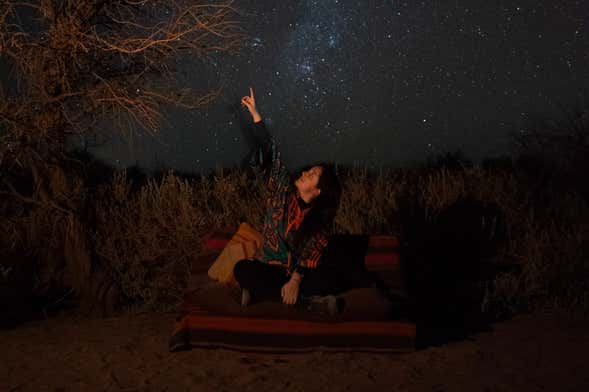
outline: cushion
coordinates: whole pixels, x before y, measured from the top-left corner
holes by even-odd
[[[226,284],[232,285],[236,284],[235,278],[233,274],[233,269],[238,260],[242,259],[259,258],[263,241],[263,236],[247,223],[243,221],[240,225],[237,231],[225,246],[220,254],[208,270],[208,275],[210,278]]]
[[[239,291],[236,286],[228,290],[226,286],[210,280],[203,274],[191,292],[187,292],[182,303],[169,342],[170,351],[184,350],[193,347],[221,347],[245,351],[262,352],[303,352],[315,350],[334,351],[404,352],[414,350],[416,331],[415,323],[399,318],[398,305],[389,301],[375,288],[365,288],[350,290],[342,294],[346,302],[343,312],[333,316],[311,312],[297,306],[284,306],[281,302],[264,301],[242,309],[240,303]]]
[[[206,250],[213,250],[222,251],[227,244],[235,233],[234,231],[222,231],[214,230],[206,233],[202,238],[203,243]]]
[[[365,265],[370,270],[376,269],[377,270],[386,266],[389,267],[398,267],[400,261],[399,258],[399,244],[397,236],[385,235],[373,235],[369,237],[368,246],[365,257]]]

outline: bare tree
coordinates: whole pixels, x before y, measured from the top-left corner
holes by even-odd
[[[33,2],[3,1],[0,19],[0,56],[12,65],[19,86],[16,94],[2,94],[0,116],[7,123],[12,142],[25,145],[42,144],[53,152],[61,152],[65,137],[71,134],[87,132],[103,116],[116,118],[126,132],[137,125],[147,130],[156,129],[161,117],[161,105],[174,104],[189,108],[199,107],[211,101],[218,94],[218,90],[195,95],[174,85],[173,66],[183,51],[198,58],[206,57],[211,52],[235,52],[245,38],[237,22],[230,17],[237,12],[229,2],[222,4],[196,4],[190,1],[140,1],[42,0]]]
[[[104,119],[117,121],[115,128],[121,132],[135,132],[137,127],[153,133],[162,119],[162,107],[170,104],[188,108],[198,108],[211,102],[220,93],[220,86],[197,94],[179,84],[175,78],[174,66],[183,54],[206,60],[213,53],[237,53],[246,36],[236,19],[239,14],[232,1],[214,2],[203,4],[194,1],[172,0],[34,0],[22,1],[0,0],[0,61],[10,67],[14,86],[0,91],[0,195],[57,213],[67,224],[62,236],[66,249],[74,247],[88,259],[83,241],[76,240],[76,233],[82,229],[76,216],[75,203],[67,201],[67,181],[62,164],[67,160],[66,141],[70,135],[89,133]],[[32,192],[22,192],[5,173],[24,172],[33,179]],[[84,270],[73,286],[78,290],[89,267],[72,267]],[[70,249],[73,258],[81,256]]]

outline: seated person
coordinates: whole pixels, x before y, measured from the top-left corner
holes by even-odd
[[[293,178],[287,170],[278,152],[275,139],[270,136],[256,107],[253,91],[250,87],[250,95],[242,98],[241,102],[249,111],[253,119],[255,133],[263,135],[259,148],[252,157],[251,162],[254,171],[259,175],[264,175],[268,188],[268,195],[262,233],[264,242],[261,260],[244,259],[237,262],[233,270],[234,275],[242,290],[241,305],[246,306],[253,300],[280,300],[287,305],[299,304],[313,310],[333,314],[341,311],[342,302],[332,294],[336,291],[336,278],[331,270],[321,265],[322,257],[326,249],[341,194],[341,187],[335,171],[331,165],[323,163],[311,167]]]

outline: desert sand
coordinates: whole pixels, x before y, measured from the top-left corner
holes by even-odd
[[[318,351],[301,354],[273,354],[247,353],[223,349],[193,349],[189,351],[170,353],[167,345],[175,314],[147,314],[100,319],[85,318],[69,315],[23,324],[12,330],[0,331],[0,390],[5,391],[166,391],[201,390],[230,391],[346,391],[350,390],[427,391],[589,391],[587,352],[589,345],[589,321],[543,313],[531,315],[521,315],[493,325],[491,332],[480,333],[467,340],[404,354],[332,353]]]

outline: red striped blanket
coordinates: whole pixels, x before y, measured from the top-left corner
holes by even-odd
[[[208,280],[204,273],[195,275],[194,288],[188,292],[182,305],[169,342],[169,349],[173,351],[195,347],[223,347],[247,351],[272,352],[295,352],[316,350],[339,351],[360,351],[389,352],[410,351],[414,349],[415,335],[415,325],[409,321],[387,319],[390,308],[373,288],[351,290],[343,294],[346,299],[346,307],[343,315],[333,316],[315,315],[276,303],[261,303],[243,310],[238,305],[238,292],[233,292],[219,284]],[[368,245],[364,259],[366,269],[383,277],[384,281],[402,287],[393,280],[398,279],[399,262],[397,238],[390,236],[370,236],[368,240]],[[204,271],[228,242],[233,233],[214,233],[205,238],[205,245],[209,252],[203,255],[200,262],[205,266],[196,266],[195,271]]]

